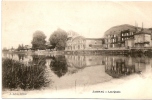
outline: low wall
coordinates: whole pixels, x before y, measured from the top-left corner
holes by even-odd
[[[79,54],[90,55],[90,54],[99,55],[143,55],[152,56],[152,50],[148,49],[150,50],[138,49],[131,49],[119,50],[121,49],[113,50],[105,49],[103,50],[84,50],[70,51],[65,51],[65,54],[77,54],[75,55]]]

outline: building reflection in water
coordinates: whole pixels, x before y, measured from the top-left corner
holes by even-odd
[[[114,78],[118,78],[123,76],[132,74],[133,73],[139,73],[139,74],[144,71],[145,71],[146,68],[149,64],[150,66],[150,60],[148,58],[142,57],[128,57],[112,56],[106,56],[105,59],[105,72]]]
[[[68,74],[72,74],[82,70],[87,67],[93,67],[98,65],[102,65],[106,62],[102,62],[103,57],[98,55],[65,55],[67,61],[68,67]]]
[[[93,56],[89,55],[91,56],[77,55],[65,55],[66,58],[69,65],[73,66],[79,69],[82,69],[86,67],[94,66],[98,65],[102,65],[105,63],[103,62],[102,61],[103,57],[101,56],[96,56],[98,55]]]

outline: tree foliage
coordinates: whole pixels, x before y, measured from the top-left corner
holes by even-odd
[[[53,32],[54,33],[50,36],[49,40],[51,45],[58,50],[64,50],[66,45],[67,35],[66,31],[65,31],[61,29],[57,29],[57,30]]]
[[[44,33],[41,31],[36,31],[35,33],[34,31],[33,38],[33,39],[31,43],[32,43],[32,48],[37,50],[38,49],[42,50],[45,49],[45,45],[46,41],[45,42],[46,37]]]

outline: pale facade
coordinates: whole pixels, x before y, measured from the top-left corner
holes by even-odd
[[[97,50],[102,49],[103,45],[102,42],[103,42],[102,38],[85,38],[81,36],[78,36],[74,38],[70,38],[67,40],[67,44],[65,49],[66,51],[70,51],[85,50]]]
[[[99,39],[95,38],[96,39],[90,38],[86,38],[85,41],[86,41],[85,46],[86,51],[87,50],[91,50],[89,49],[94,50],[102,49],[103,45],[102,44],[103,41],[100,37]]]
[[[70,51],[74,48],[71,47],[73,47],[72,42],[73,44],[73,39],[80,36],[78,35],[80,34],[75,33],[77,32],[70,31],[68,32],[67,33],[68,36],[65,49],[66,51]]]
[[[81,36],[77,36],[79,37],[74,38],[71,43],[72,50],[84,50],[85,48],[85,38]]]
[[[125,44],[126,48],[128,48],[128,49],[132,47],[134,47],[134,39],[132,38],[127,40],[126,39]]]
[[[140,33],[134,35],[134,40],[135,38],[134,43],[135,41],[135,47],[151,47],[151,34],[147,34],[147,33],[140,32]]]

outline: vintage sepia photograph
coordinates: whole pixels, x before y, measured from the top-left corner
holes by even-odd
[[[2,76],[2,98],[47,98],[56,99],[63,98],[102,99],[152,99],[152,23],[152,1],[76,1],[32,1],[28,0],[22,1],[4,1],[2,3],[2,31],[1,44],[2,50],[1,54],[2,58]]]

